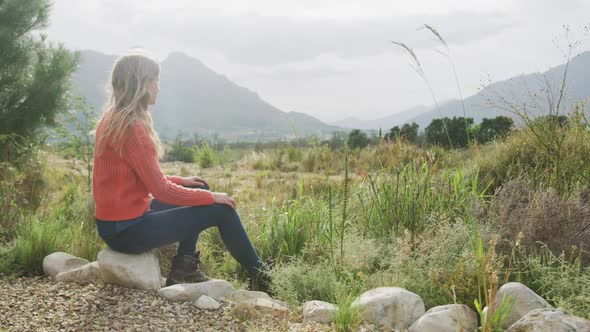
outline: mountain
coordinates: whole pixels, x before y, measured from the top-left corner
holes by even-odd
[[[161,90],[152,114],[155,126],[161,137],[165,139],[172,139],[180,133],[191,136],[195,134],[207,137],[216,135],[229,140],[264,140],[298,136],[299,137],[314,135],[324,136],[339,128],[327,125],[315,118],[302,113],[282,111],[261,99],[257,94],[234,83],[224,76],[216,73],[198,60],[181,53],[176,52],[171,54],[161,63],[160,84]],[[86,97],[87,102],[98,110],[102,110],[107,98],[106,89],[112,67],[117,57],[93,51],[82,51],[80,66],[73,78],[74,92]]]
[[[566,66],[563,64],[550,69],[543,73],[536,73],[518,76],[513,78],[488,85],[475,95],[464,99],[466,115],[474,118],[475,123],[479,123],[484,118],[491,118],[501,115],[505,115],[515,118],[515,114],[505,109],[512,105],[524,107],[530,115],[535,116],[548,113],[548,106],[549,100],[556,106]],[[587,79],[590,75],[590,52],[584,52],[570,60],[567,74],[566,87],[563,100],[560,109],[562,114],[570,113],[578,102],[583,99],[587,101],[590,96],[590,84]],[[428,111],[411,118],[406,122],[414,121],[419,124],[422,131],[435,118],[458,116],[463,116],[464,112],[460,100],[453,100],[442,104],[439,108]]]
[[[330,123],[332,125],[344,128],[368,130],[381,128],[384,132],[395,126],[400,126],[419,115],[432,109],[423,105],[419,105],[402,112],[396,113],[380,118],[368,120],[362,120],[354,117],[350,117]]]

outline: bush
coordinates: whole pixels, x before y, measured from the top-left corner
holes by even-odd
[[[512,279],[523,283],[556,307],[562,307],[572,314],[590,319],[590,266],[583,266],[579,256],[568,253],[554,254],[546,246],[529,250],[519,249],[513,263]]]
[[[349,148],[353,149],[360,148],[360,149],[364,148],[369,144],[369,140],[367,134],[359,130],[360,129],[355,129],[349,133],[347,140],[347,144]]]
[[[344,293],[347,289],[343,283],[339,281],[335,272],[329,268],[330,263],[326,261],[315,265],[311,265],[299,259],[286,264],[277,266],[272,272],[272,289],[278,298],[283,299],[292,304],[298,304],[305,301],[312,300],[333,301],[333,294]]]
[[[497,225],[504,238],[508,239],[514,242],[518,240],[521,245],[529,249],[533,248],[537,242],[545,243],[547,247],[554,255],[559,255],[563,252],[569,252],[574,248],[581,256],[585,263],[590,262],[590,191],[589,187],[582,187],[573,193],[560,196],[555,189],[539,185],[534,185],[532,180],[518,178],[504,184],[497,192],[496,197],[490,204],[487,218],[492,224]]]
[[[46,168],[46,160],[40,154],[37,143],[29,139],[26,143],[18,143],[20,153],[17,158],[9,162],[0,162],[0,244],[8,242],[16,237],[18,225],[23,218],[27,218],[34,214],[40,205],[46,191],[47,183],[43,174]]]
[[[196,153],[197,155],[197,161],[198,165],[202,168],[209,168],[213,166],[214,164],[214,157],[215,153],[214,152],[206,142],[205,141],[201,147],[202,148],[198,148]]]

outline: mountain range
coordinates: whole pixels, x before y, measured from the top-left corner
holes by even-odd
[[[172,139],[181,133],[186,136],[198,135],[204,137],[220,136],[228,140],[266,140],[299,137],[314,135],[325,136],[340,128],[325,124],[312,116],[296,112],[284,112],[264,101],[255,93],[234,83],[224,76],[216,73],[199,61],[182,53],[173,52],[161,63],[160,84],[161,88],[157,103],[153,108],[154,126],[163,139]],[[86,102],[98,110],[103,110],[107,96],[106,89],[112,67],[118,57],[93,51],[80,51],[80,65],[73,78],[74,92],[86,98]]]
[[[536,116],[548,113],[550,108],[554,111],[559,99],[562,84],[566,67],[566,63],[558,66],[551,68],[543,73],[535,73],[517,76],[503,81],[496,82],[486,86],[478,93],[464,99],[465,114],[460,100],[454,100],[444,103],[438,108],[433,108],[414,117],[408,121],[418,123],[423,130],[434,118],[460,116],[466,115],[473,118],[476,124],[484,118],[491,118],[501,115],[515,117],[516,107],[520,111],[525,111],[531,116]],[[581,100],[587,101],[590,96],[590,84],[587,78],[590,77],[590,52],[584,52],[571,59],[567,68],[566,82],[560,109],[561,114],[569,114]]]
[[[191,136],[196,134],[205,137],[218,136],[228,140],[268,140],[316,135],[321,137],[343,128],[368,130],[381,128],[385,133],[394,126],[414,122],[418,123],[422,131],[434,118],[468,115],[478,124],[484,118],[491,118],[501,115],[515,116],[510,109],[516,106],[523,108],[532,115],[547,114],[550,102],[555,106],[559,97],[562,81],[566,68],[565,64],[554,67],[545,72],[522,75],[488,85],[472,96],[465,98],[463,103],[459,100],[446,101],[438,107],[419,106],[378,119],[366,120],[351,117],[327,124],[307,114],[294,112],[285,112],[264,101],[255,93],[232,82],[226,77],[215,72],[196,59],[181,53],[173,52],[161,63],[160,94],[152,114],[156,128],[164,139],[172,139],[181,133]],[[112,66],[117,57],[93,51],[81,51],[81,64],[73,78],[74,92],[86,97],[87,103],[101,110],[106,100],[106,87]],[[583,52],[569,61],[563,100],[561,106],[562,113],[569,113],[581,99],[587,100],[590,95],[590,85],[585,78],[590,77],[590,52]]]

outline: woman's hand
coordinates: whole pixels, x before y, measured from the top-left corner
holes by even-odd
[[[199,187],[207,187],[209,186],[206,180],[198,176],[194,176],[192,177],[182,178],[182,184],[183,186],[192,187],[196,186]]]
[[[226,193],[214,192],[213,191],[214,201],[215,203],[220,204],[224,204],[229,206],[234,209],[236,208],[236,203],[234,199]]]

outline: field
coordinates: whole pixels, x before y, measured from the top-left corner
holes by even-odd
[[[228,145],[193,150],[194,162],[161,162],[164,173],[184,176],[199,175],[209,180],[213,191],[227,192],[237,200],[239,214],[261,258],[274,260],[273,289],[279,299],[296,305],[311,299],[330,301],[339,305],[340,311],[336,326],[355,326],[359,316],[349,308],[353,298],[365,290],[383,286],[399,286],[419,294],[428,308],[440,304],[463,303],[479,311],[491,301],[497,288],[507,281],[521,281],[551,303],[582,317],[590,318],[590,255],[587,247],[590,242],[590,130],[581,110],[571,117],[568,125],[542,131],[546,124],[539,123],[513,131],[504,139],[454,150],[410,144],[402,140],[381,140],[363,149],[333,148],[316,141],[304,145],[285,142],[267,146],[232,148]],[[2,235],[1,273],[13,275],[40,275],[41,259],[49,253],[60,250],[93,260],[104,245],[97,235],[93,220],[93,203],[88,184],[87,164],[69,156],[66,148],[32,148],[20,165],[3,168],[1,182]],[[245,273],[225,250],[216,230],[208,230],[198,241],[208,275],[230,280],[237,285],[245,286]],[[546,140],[541,140],[532,132],[547,133]],[[165,263],[171,251],[163,250]]]

